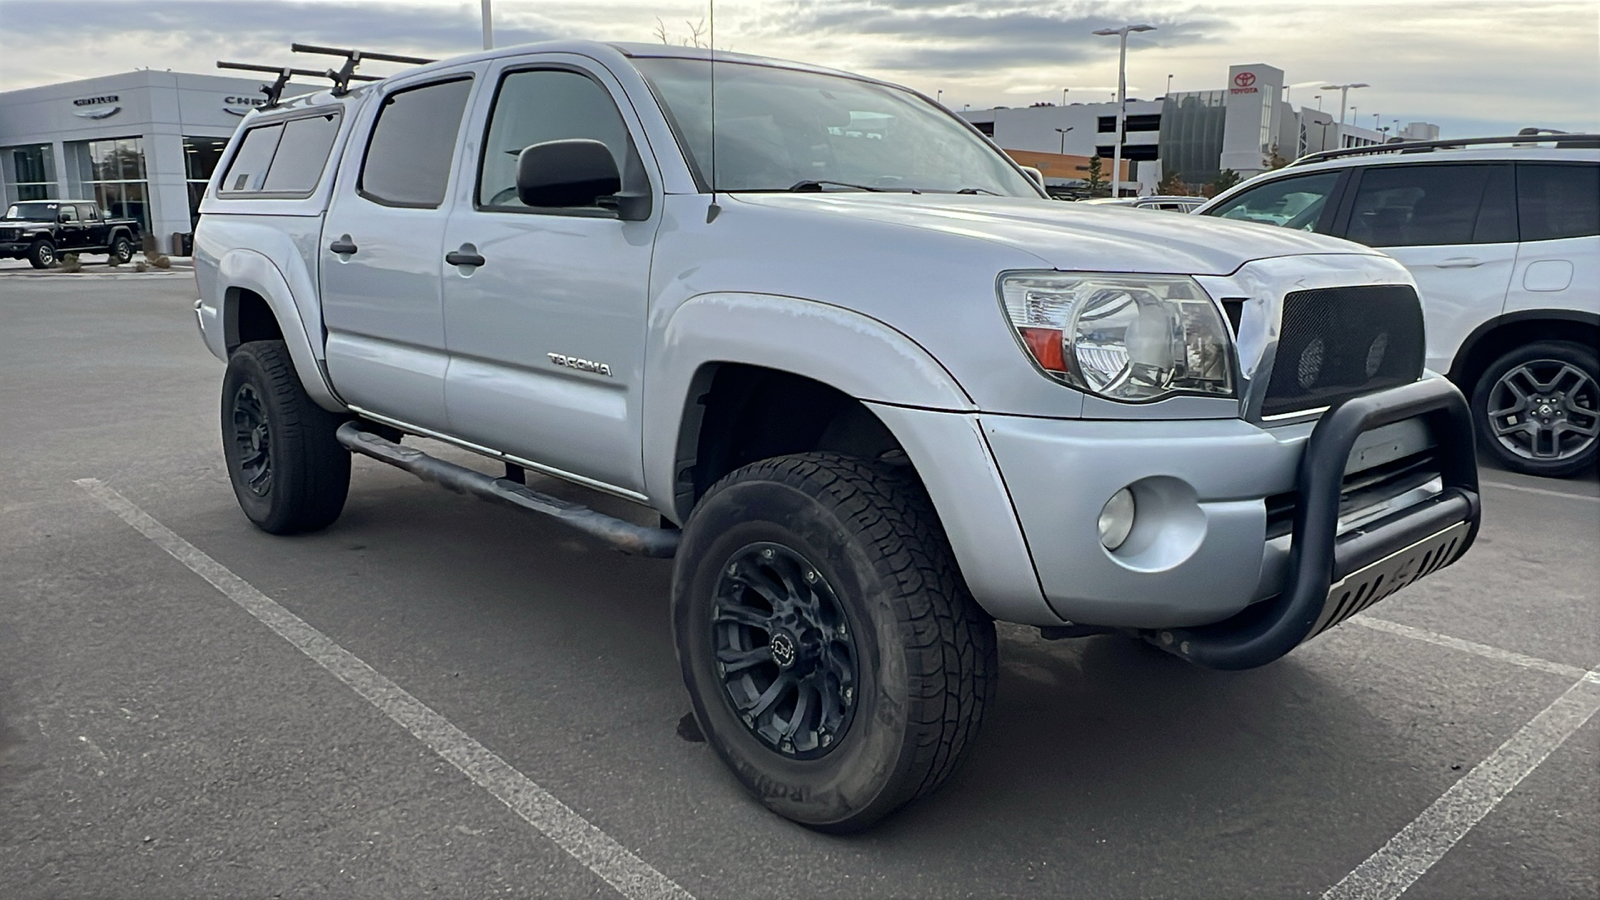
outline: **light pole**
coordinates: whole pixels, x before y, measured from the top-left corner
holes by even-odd
[[[1053,129],[1061,135],[1061,143],[1060,154],[1065,156],[1065,134],[1073,130],[1074,126],[1070,126],[1064,129],[1057,127]]]
[[[491,0],[481,0],[483,44],[485,50],[492,49],[493,45],[491,5]]]
[[[1118,87],[1116,99],[1117,105],[1113,167],[1111,184],[1113,197],[1120,197],[1121,158],[1125,121],[1126,84],[1125,78],[1127,41],[1129,33],[1145,32],[1156,30],[1153,25],[1129,25],[1114,29],[1107,28],[1094,31],[1093,34],[1101,36],[1119,35],[1120,41]]]
[[[1341,108],[1339,136],[1341,146],[1344,142],[1343,128],[1345,121],[1346,102],[1349,90],[1370,87],[1368,83],[1347,83],[1339,85],[1324,85],[1319,89],[1324,91],[1339,90],[1341,98]]]
[[[1070,89],[1068,88],[1062,88],[1062,105],[1063,107],[1067,105],[1067,95]]]
[[[1171,85],[1174,75],[1169,73],[1167,77],[1167,83],[1166,90],[1164,95],[1170,95],[1171,89]]]
[[[1317,102],[1317,110],[1320,112],[1322,109],[1322,95],[1318,94],[1319,95],[1314,95],[1314,98]]]

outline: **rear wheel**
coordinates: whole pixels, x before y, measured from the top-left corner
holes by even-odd
[[[1600,445],[1600,369],[1594,349],[1566,341],[1542,341],[1519,347],[1500,357],[1482,373],[1473,391],[1472,403],[1481,449],[1505,467],[1521,473],[1553,477],[1565,477],[1593,470]]]
[[[709,490],[687,522],[675,569],[672,609],[680,665],[703,733],[743,786],[772,811],[813,828],[842,832],[866,827],[902,805],[939,787],[968,752],[993,697],[997,664],[994,624],[968,594],[929,500],[906,470],[830,454],[816,453],[770,459],[737,470]]]
[[[304,391],[283,341],[259,341],[242,344],[231,354],[223,383],[221,422],[227,468],[237,499],[246,516],[265,532],[283,534],[320,530],[338,518],[347,497],[351,467],[350,455],[333,436],[342,418],[317,406]]]
[[[132,260],[133,254],[133,245],[127,236],[120,236],[113,243],[108,252],[109,258],[116,264],[124,264]]]
[[[33,242],[28,251],[27,257],[32,267],[36,269],[45,269],[55,264],[57,258],[54,243],[46,239],[40,239]]]

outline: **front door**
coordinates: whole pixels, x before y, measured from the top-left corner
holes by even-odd
[[[659,211],[645,221],[624,221],[601,207],[529,208],[519,201],[515,185],[517,154],[530,145],[572,137],[598,140],[611,150],[628,190],[651,190],[637,146],[638,122],[624,118],[613,98],[622,92],[610,74],[581,58],[550,55],[504,63],[491,73],[498,85],[480,105],[473,136],[482,134],[477,164],[460,167],[477,181],[470,192],[459,191],[444,236],[444,248],[481,264],[447,265],[444,276],[444,318],[450,356],[446,401],[453,434],[564,474],[628,492],[642,492],[640,408],[650,260]]]
[[[330,379],[343,400],[359,408],[431,430],[448,430],[444,404],[444,378],[447,365],[440,287],[446,206],[464,113],[474,82],[473,71],[461,71],[423,81],[403,82],[366,108],[351,137],[323,230],[319,263],[323,316],[327,331],[326,358]]]

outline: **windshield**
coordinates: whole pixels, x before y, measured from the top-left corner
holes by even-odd
[[[54,209],[57,204],[40,202],[25,202],[10,205],[5,214],[4,218],[10,220],[30,220],[53,221],[55,217]]]
[[[906,91],[850,78],[758,65],[717,62],[716,73],[715,191],[858,190],[961,192],[1039,198],[1041,193],[1003,156],[949,113]],[[709,61],[689,59],[647,58],[634,60],[664,106],[704,186],[712,171]]]

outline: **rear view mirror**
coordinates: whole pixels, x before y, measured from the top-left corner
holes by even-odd
[[[622,194],[621,176],[611,152],[602,142],[588,139],[566,139],[531,145],[522,150],[518,156],[516,182],[518,197],[526,206],[538,208],[572,208],[599,207],[616,210],[620,219],[636,221],[648,218],[650,209],[650,195]]]

